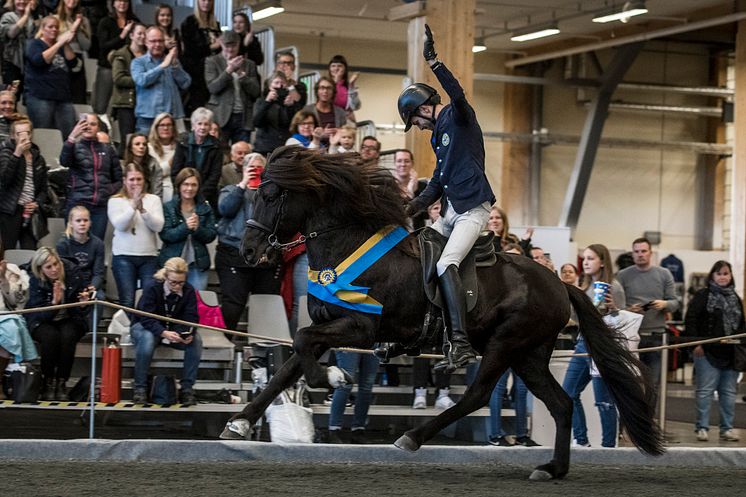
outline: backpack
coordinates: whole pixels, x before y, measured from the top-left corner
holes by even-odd
[[[170,375],[155,375],[153,378],[150,393],[150,400],[152,404],[165,405],[175,404],[177,401],[177,395],[176,380],[174,376]]]

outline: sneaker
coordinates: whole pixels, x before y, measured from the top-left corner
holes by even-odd
[[[496,446],[507,447],[511,447],[515,445],[515,444],[511,442],[504,436],[499,436],[501,437],[490,437],[489,442],[489,444]]]
[[[332,393],[328,393],[325,397],[323,403],[324,405],[331,406],[333,398],[333,391]],[[354,405],[354,399],[352,395],[349,395],[345,405],[345,407],[353,407]]]
[[[740,440],[740,437],[735,433],[733,429],[730,429],[723,432],[720,435],[720,439],[723,441],[736,442]]]
[[[327,443],[332,444],[344,444],[344,442],[341,438],[340,436],[341,430],[329,430],[328,433],[327,439]]]
[[[588,441],[581,443],[578,442],[577,439],[573,439],[572,446],[572,447],[589,448],[591,447],[591,445]]]
[[[135,404],[147,404],[147,394],[146,389],[142,388],[135,388],[133,393],[132,402]]]
[[[180,403],[184,406],[189,406],[196,405],[197,403],[194,393],[191,389],[186,391],[180,391],[179,397]]]
[[[702,429],[697,430],[696,435],[698,441],[708,441],[709,437],[708,434],[708,430],[702,428]]]
[[[438,397],[435,403],[435,408],[445,410],[455,405],[455,402],[450,398],[449,393],[449,389],[447,388],[445,389],[440,389]]]
[[[534,441],[527,435],[525,436],[517,437],[515,441],[516,446],[517,445],[521,445],[527,447],[534,447],[539,446],[541,445]]]
[[[425,409],[427,406],[427,388],[416,388],[415,391],[415,396],[412,407],[414,409]]]

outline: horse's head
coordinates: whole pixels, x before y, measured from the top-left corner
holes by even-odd
[[[273,266],[281,262],[281,252],[298,244],[293,241],[297,233],[301,231],[305,217],[301,193],[294,193],[282,188],[270,180],[265,179],[258,188],[254,198],[253,215],[247,222],[241,246],[241,254],[250,266]]]

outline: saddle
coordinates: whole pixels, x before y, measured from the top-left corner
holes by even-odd
[[[384,363],[395,357],[405,354],[411,356],[420,356],[422,346],[433,341],[435,336],[444,331],[444,322],[441,309],[444,305],[439,289],[436,263],[439,259],[448,239],[433,229],[426,227],[415,232],[419,246],[423,275],[424,289],[430,304],[426,313],[420,336],[410,343],[405,344],[397,343],[383,344],[374,350],[375,355]],[[477,267],[486,267],[495,265],[497,261],[493,243],[494,235],[493,231],[483,231],[468,254],[459,266],[459,273],[466,296],[467,312],[475,307],[478,297]]]
[[[492,266],[496,263],[497,259],[493,244],[494,236],[493,231],[482,231],[473,247],[459,266],[459,275],[466,294],[467,312],[475,307],[478,297],[478,284],[476,268]],[[433,229],[426,226],[417,232],[417,238],[419,243],[425,292],[430,302],[439,308],[443,308],[443,302],[440,294],[436,264],[440,257],[448,239]]]

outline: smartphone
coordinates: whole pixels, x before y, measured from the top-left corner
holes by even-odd
[[[648,311],[649,310],[653,307],[654,303],[653,301],[650,301],[646,303],[641,305],[641,309],[644,311]]]

